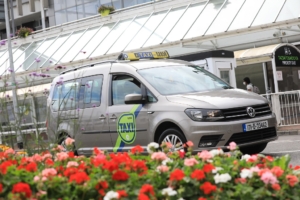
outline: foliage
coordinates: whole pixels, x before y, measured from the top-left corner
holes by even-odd
[[[112,6],[101,5],[98,9],[98,12],[101,13],[107,10],[110,10],[108,11],[112,12],[116,9]]]
[[[21,27],[17,32],[16,34],[20,37],[23,38],[25,38],[33,32],[34,31],[30,28],[25,27]]]
[[[157,143],[150,143],[147,149],[150,155],[141,155],[143,148],[139,146],[134,147],[129,153],[105,153],[95,148],[92,157],[74,156],[74,152],[64,152],[61,146],[54,147],[51,151],[33,155],[32,157],[16,154],[12,149],[8,149],[0,154],[0,198],[9,199],[115,199],[137,199],[141,200],[156,199],[168,200],[189,199],[271,199],[298,199],[300,194],[299,173],[299,165],[293,168],[288,166],[289,160],[287,156],[276,158],[260,155],[247,155],[241,156],[241,152],[232,148],[232,153],[225,153],[221,150],[204,151],[195,155],[191,154],[193,144],[188,142],[187,151],[170,152],[168,148],[168,142],[161,145],[162,151],[157,150]],[[66,141],[67,147],[71,147],[74,140],[70,138]]]

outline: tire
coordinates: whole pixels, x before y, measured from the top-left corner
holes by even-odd
[[[184,148],[183,143],[184,145],[187,141],[185,137],[181,131],[176,128],[169,128],[164,131],[163,132],[160,136],[158,140],[159,145],[161,145],[163,141],[169,142],[174,145],[173,146],[170,151],[177,151]],[[181,143],[180,147],[176,148],[175,149],[175,144],[178,144],[176,143]]]
[[[253,154],[257,154],[263,151],[266,147],[268,143],[262,143],[260,144],[254,145],[243,147],[240,148],[240,150],[243,154],[247,154],[251,155]]]

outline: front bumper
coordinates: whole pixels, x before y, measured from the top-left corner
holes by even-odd
[[[269,115],[255,118],[250,118],[245,120],[241,120],[222,122],[198,122],[187,119],[180,122],[182,128],[188,141],[192,141],[194,144],[194,151],[199,151],[213,149],[217,148],[221,148],[225,149],[231,141],[236,142],[239,147],[246,146],[254,145],[262,143],[266,143],[272,141],[277,140],[278,136],[276,131],[277,127],[276,119],[274,114]],[[256,122],[260,121],[268,121],[268,128],[255,131],[243,132],[243,124],[247,123]],[[204,145],[203,141],[207,141],[207,144],[213,144],[211,145]],[[245,134],[245,137],[242,136]]]

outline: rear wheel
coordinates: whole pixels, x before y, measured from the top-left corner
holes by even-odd
[[[243,154],[247,154],[251,155],[253,154],[257,154],[263,151],[266,147],[268,143],[262,143],[260,144],[254,145],[243,147],[240,148],[240,150]]]
[[[173,151],[177,151],[183,149],[184,149],[184,144],[187,142],[186,139],[181,131],[176,128],[169,128],[164,131],[163,132],[160,136],[158,140],[158,143],[161,145],[162,142],[167,142],[172,144],[172,148],[169,150]]]

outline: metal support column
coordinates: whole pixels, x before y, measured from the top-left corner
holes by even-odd
[[[268,90],[268,85],[267,74],[266,63],[264,63],[266,62],[262,63],[263,71],[264,79],[266,94]]]
[[[23,139],[20,130],[19,121],[20,123],[19,117],[19,113],[17,96],[17,92],[15,75],[13,61],[13,57],[12,50],[11,41],[10,37],[7,38],[8,48],[9,58],[10,68],[12,72],[11,75],[12,86],[12,90],[13,96],[12,95],[13,103],[13,107],[15,115],[16,123],[16,127],[17,143],[22,143],[23,141]],[[8,0],[4,0],[5,17],[6,23],[6,30],[8,37],[10,33],[10,27],[8,12]]]
[[[276,67],[275,58],[273,58],[272,61],[272,68],[273,72],[274,86],[275,88],[274,89],[275,93],[278,93],[279,92],[278,87],[277,74]]]
[[[11,14],[11,27],[12,25],[11,29],[12,27],[12,32],[13,36],[15,36],[15,32],[16,34],[15,29],[14,17],[13,8],[13,2],[14,1],[10,0],[10,4]],[[10,37],[10,35],[7,35],[7,37]]]
[[[40,0],[40,4],[41,16],[42,25],[42,29],[45,29],[46,28],[45,21],[45,15],[44,4],[44,0]]]

